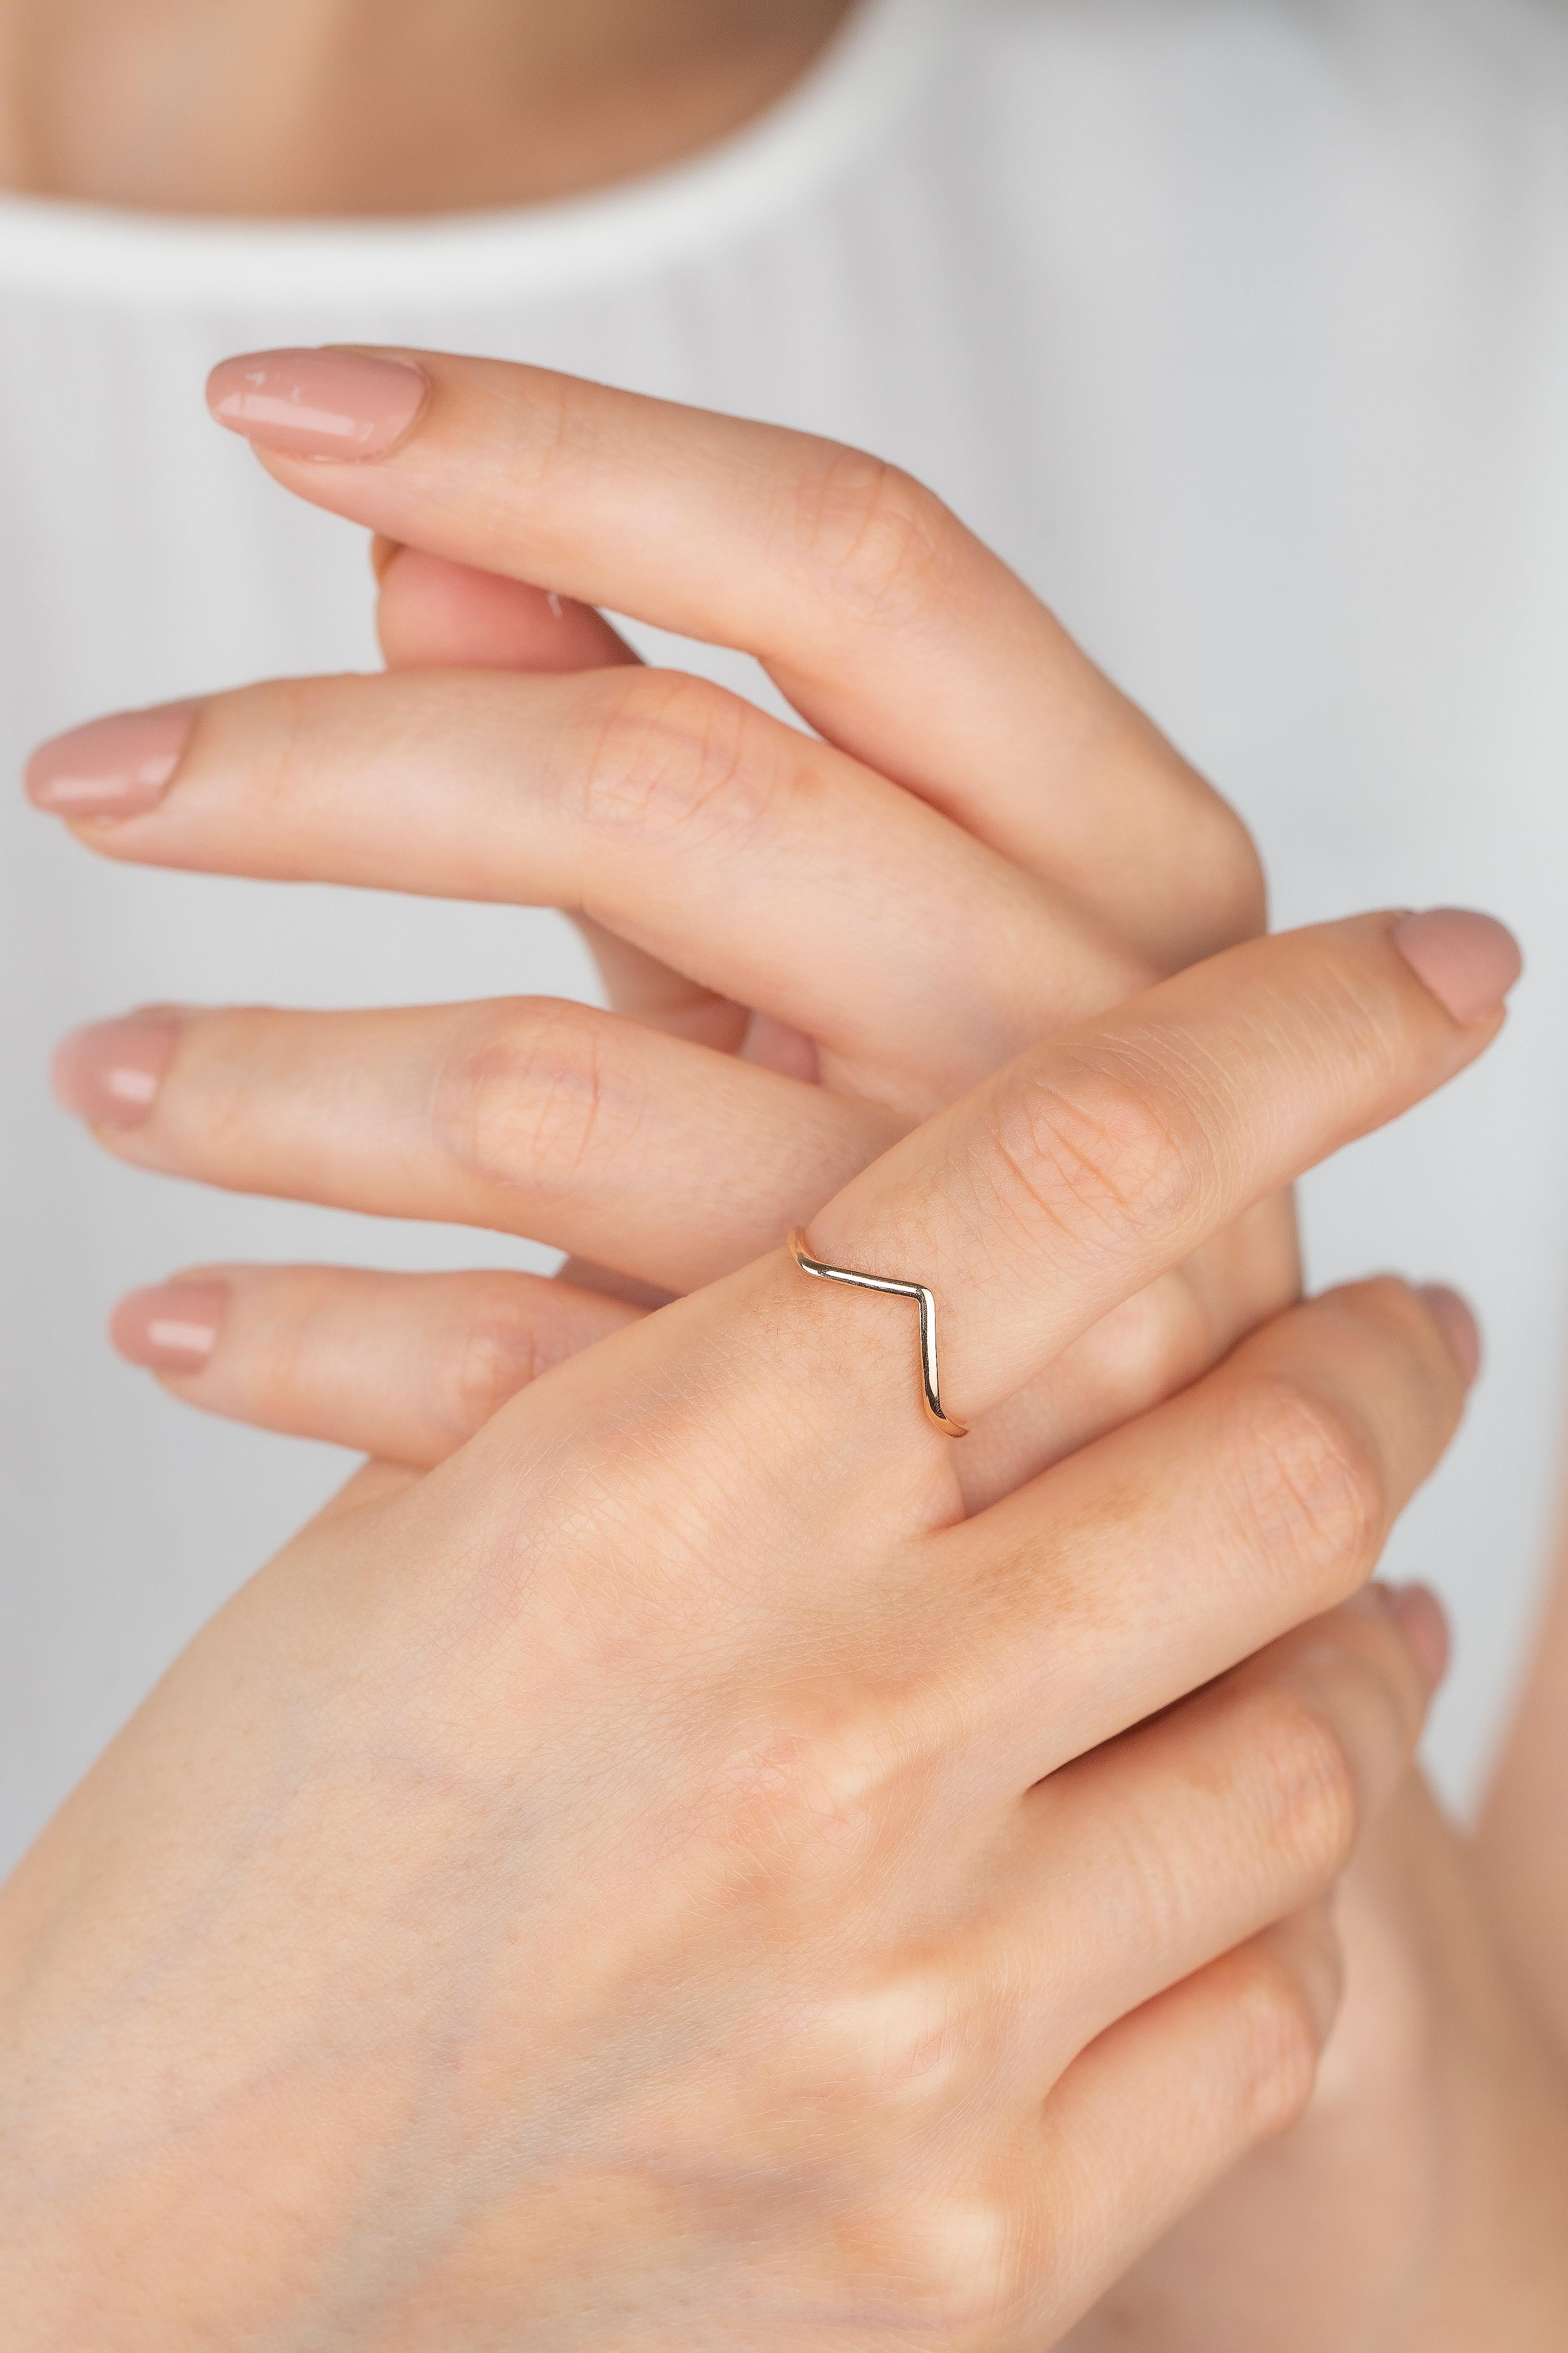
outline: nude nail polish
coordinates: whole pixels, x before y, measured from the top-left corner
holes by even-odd
[[[89,1026],[68,1036],[58,1049],[51,1071],[55,1091],[63,1106],[93,1126],[129,1129],[141,1125],[152,1111],[162,1078],[181,1035],[176,1022],[156,1017],[140,1016]]]
[[[1468,1023],[1498,1013],[1521,973],[1523,957],[1511,934],[1492,916],[1468,910],[1440,908],[1407,915],[1391,933],[1392,942],[1413,970],[1457,1022]]]
[[[1479,1324],[1467,1301],[1458,1292],[1444,1284],[1429,1283],[1417,1286],[1418,1293],[1441,1329],[1468,1383],[1473,1384],[1479,1376],[1482,1359],[1482,1342]]]
[[[405,438],[424,407],[431,387],[423,371],[412,364],[352,351],[328,348],[277,350],[244,355],[221,362],[208,377],[205,398],[217,423],[266,449],[317,460],[362,461],[385,456]]]
[[[121,818],[144,814],[157,806],[166,791],[191,733],[201,704],[192,701],[108,716],[85,724],[46,742],[32,754],[25,772],[26,793],[37,807],[72,819]]]
[[[194,1282],[163,1284],[133,1293],[119,1303],[110,1320],[110,1335],[116,1351],[129,1362],[156,1373],[190,1374],[203,1369],[212,1355],[231,1297],[227,1284]]]

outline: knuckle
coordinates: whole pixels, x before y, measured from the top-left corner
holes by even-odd
[[[553,1359],[542,1346],[536,1319],[524,1302],[498,1290],[479,1310],[460,1314],[444,1345],[437,1346],[432,1355],[433,1404],[435,1423],[461,1440],[483,1426],[510,1398],[538,1377]]]
[[[1285,2130],[1304,2114],[1315,2087],[1323,2039],[1321,2012],[1306,1960],[1273,1940],[1257,1945],[1239,1957],[1232,2005],[1237,2087],[1245,2126],[1250,2138],[1264,2139]]]
[[[1380,1544],[1390,1504],[1382,1457],[1368,1430],[1347,1405],[1301,1383],[1282,1378],[1256,1384],[1247,1392],[1238,1419],[1236,1490],[1249,1518],[1258,1556],[1275,1576],[1282,1561],[1313,1583],[1352,1583]]]
[[[880,624],[918,617],[946,606],[956,585],[959,531],[953,518],[933,493],[902,470],[859,450],[836,447],[804,475],[798,490],[798,533],[806,570],[845,612]]]
[[[1259,935],[1267,928],[1268,897],[1266,873],[1259,851],[1247,826],[1237,811],[1218,795],[1211,792],[1193,846],[1192,883],[1204,912],[1205,935],[1212,937],[1215,950]]]
[[[804,1889],[816,1884],[832,1901],[838,1887],[852,1884],[872,1863],[889,1833],[894,1815],[908,1802],[907,1765],[891,1727],[855,1715],[836,1723],[825,1705],[766,1725],[726,1763],[725,1833],[771,1872],[785,1859],[792,1882]]]
[[[893,2338],[905,2334],[911,2343],[952,2348],[952,2353],[992,2353],[1012,2341],[1025,2297],[1016,2214],[1005,2193],[979,2184],[910,2199],[906,2213],[885,2225],[873,2271],[891,2286],[902,2325]]]
[[[1277,1690],[1263,1702],[1257,1753],[1267,1761],[1270,1842],[1278,1852],[1289,1845],[1310,1878],[1323,1885],[1339,1876],[1355,1846],[1362,1810],[1360,1780],[1353,1757],[1337,1724],[1300,1694]]]
[[[595,830],[668,838],[683,850],[710,842],[745,839],[763,821],[792,776],[788,736],[742,699],[696,677],[667,671],[626,669],[598,682],[599,702],[589,747],[575,781],[582,818]]]
[[[1176,1236],[1197,1211],[1212,1183],[1210,1152],[1201,1124],[1181,1099],[1152,1077],[1131,1070],[1080,1066],[1067,1077],[1032,1072],[1008,1084],[993,1103],[989,1145],[975,1165],[990,1180],[995,1211],[1031,1247],[1057,1257],[1064,1237],[1077,1249],[1116,1259],[1141,1244]]]
[[[562,1000],[534,1000],[482,1008],[451,1041],[433,1088],[433,1121],[437,1143],[465,1172],[488,1185],[541,1193],[584,1192],[627,1149],[643,1115],[642,1093],[624,1056],[612,1066],[606,1057],[605,1024],[591,1008]]]
[[[941,2110],[950,2105],[971,2070],[974,2025],[963,1983],[940,1962],[913,1957],[891,1963],[823,2007],[812,2037],[812,2066],[820,2098],[850,2104],[861,2114],[897,2132],[910,2112]]]

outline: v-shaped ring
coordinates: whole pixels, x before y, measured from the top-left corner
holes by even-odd
[[[886,1278],[829,1264],[812,1256],[805,1229],[797,1229],[790,1235],[788,1247],[800,1271],[811,1277],[913,1300],[918,1303],[922,1399],[927,1415],[934,1426],[952,1440],[966,1436],[968,1428],[948,1418],[941,1404],[936,1332],[936,1304],[933,1293],[925,1285]]]

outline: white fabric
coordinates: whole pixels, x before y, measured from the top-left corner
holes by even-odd
[[[1380,903],[1479,902],[1515,922],[1532,962],[1508,1037],[1481,1071],[1309,1184],[1306,1219],[1316,1280],[1387,1265],[1460,1282],[1486,1320],[1490,1367],[1456,1453],[1398,1534],[1390,1573],[1435,1576],[1457,1612],[1459,1662],[1433,1741],[1448,1788],[1471,1788],[1525,1644],[1551,1502],[1568,1284],[1568,931],[1559,916],[1568,851],[1568,51],[1560,11],[1521,0],[877,0],[791,100],[714,157],[588,203],[436,226],[248,227],[126,219],[47,204],[0,201],[0,736],[6,757],[86,715],[277,673],[374,664],[361,538],[285,499],[201,408],[203,373],[225,353],[296,341],[392,340],[512,355],[868,443],[917,470],[998,545],[1242,807],[1267,849],[1283,923]],[[0,1849],[19,1847],[197,1623],[342,1476],[342,1457],[196,1418],[106,1353],[100,1320],[121,1290],[201,1259],[318,1257],[405,1266],[528,1260],[527,1248],[212,1194],[121,1171],[50,1106],[43,1068],[66,1025],[151,1000],[367,1003],[589,987],[585,960],[554,917],[105,868],[11,795],[0,796],[5,1141]],[[684,649],[682,659],[744,683],[748,667]]]

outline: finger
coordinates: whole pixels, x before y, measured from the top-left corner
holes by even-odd
[[[1030,2184],[1051,2184],[1051,2208],[1018,2218],[1018,2242],[1037,2252],[1016,2292],[1021,2342],[1052,2343],[1241,2159],[1298,2121],[1312,2094],[1319,2061],[1339,2006],[1342,1971],[1338,1943],[1325,1914],[1316,1909],[1268,1931],[1115,2024],[1075,2062],[1045,2105]],[[1057,2282],[1072,2279],[1072,2301],[1064,2301]],[[1052,2251],[1071,2249],[1072,2262],[1053,2263]]]
[[[885,1154],[812,1223],[810,1250],[816,1261],[926,1286],[935,1295],[943,1407],[963,1424],[1036,1376],[1092,1324],[1308,1168],[1444,1084],[1484,1050],[1500,1026],[1502,1003],[1520,969],[1518,950],[1502,926],[1483,916],[1438,910],[1415,918],[1373,915],[1246,944],[1157,986],[1137,999],[1037,1049]],[[831,1356],[838,1412],[868,1440],[872,1419],[908,1433],[916,1402],[909,1303],[800,1278],[794,1319],[811,1333],[815,1366]]]
[[[388,669],[455,668],[554,673],[636,665],[638,658],[600,614],[558,595],[378,539],[372,552],[379,586],[376,628]],[[730,1051],[744,1039],[748,1016],[741,1009],[596,924],[578,919],[616,1009]]]
[[[1035,1980],[1051,1985],[1051,2001],[1037,2021],[1040,2080],[1052,2080],[1075,2053],[1123,2015],[1280,1919],[1327,1897],[1408,1771],[1436,1685],[1426,1656],[1405,1631],[1406,1600],[1378,1587],[1300,1629],[1163,1716],[1087,1755],[1033,1788],[1023,1801],[1003,1928],[984,1926],[974,1939],[973,1970],[977,1989]]]
[[[721,996],[763,1009],[822,1043],[827,1081],[901,1103],[915,1117],[1069,1015],[1117,1001],[1148,975],[1082,913],[880,777],[705,682],[629,668],[554,679],[438,671],[289,682],[218,696],[168,723],[189,732],[156,806],[82,829],[95,849],[138,862],[577,909]],[[28,787],[43,805],[81,818],[83,781],[97,762],[123,762],[125,732],[163,724],[163,714],[133,714],[75,732],[34,755]]]
[[[889,1140],[889,1123],[867,1107],[573,1002],[506,999],[469,1006],[328,1014],[163,1009],[76,1033],[56,1059],[58,1092],[121,1159],[231,1189],[530,1235],[666,1291],[686,1291],[771,1246],[805,1204],[820,1199]]]
[[[507,1399],[549,1367],[636,1318],[640,1311],[616,1298],[508,1270],[412,1276],[331,1266],[223,1266],[195,1270],[121,1301],[110,1334],[122,1357],[157,1375],[175,1396],[197,1408],[267,1429],[333,1443],[395,1463],[427,1468],[458,1449]]]
[[[377,538],[372,551],[379,587],[376,628],[388,669],[454,668],[554,673],[636,665],[638,658],[600,614],[559,595]],[[745,1013],[596,924],[581,923],[615,1008],[731,1050],[745,1036]]]
[[[1441,1458],[1460,1419],[1475,1362],[1455,1339],[1453,1317],[1463,1308],[1386,1277],[1341,1289],[1276,1317],[1194,1386],[937,1540],[921,1578],[980,1634],[965,1639],[965,1680],[988,1731],[972,1748],[972,1771],[993,1773],[1000,1790],[1038,1778],[1149,1717],[1355,1592],[1374,1567],[1395,1520]],[[1083,1531],[1103,1524],[1107,1497],[1115,1497],[1113,1544],[1087,1544]],[[960,1689],[956,1661],[948,1662],[949,1687]]]
[[[1036,597],[930,494],[893,467],[810,437],[671,406],[528,367],[437,354],[279,352],[225,362],[208,384],[215,416],[251,439],[276,477],[300,496],[403,542],[493,574],[552,583],[562,592],[689,636],[754,652],[814,728],[1016,858],[1063,883],[1156,960],[1174,965],[1261,921],[1261,889],[1255,855],[1235,816],[1079,652]]]

